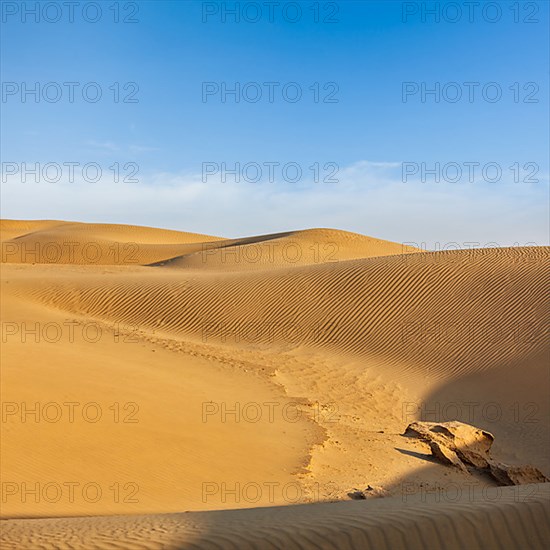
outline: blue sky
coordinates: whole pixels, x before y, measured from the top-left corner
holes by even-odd
[[[62,2],[36,15],[26,13],[36,2],[4,2],[2,18],[2,217],[50,218],[142,224],[232,236],[319,226],[340,228],[407,242],[425,242],[428,249],[441,242],[548,243],[549,59],[549,2],[480,2],[470,21],[465,2],[340,1],[291,3],[279,0],[270,17],[264,2],[99,2],[101,16],[81,2],[71,16]],[[64,167],[59,181],[21,179],[22,162],[28,165],[78,162],[74,183],[67,181],[69,170]],[[476,163],[474,181],[421,178],[423,162],[428,170],[436,165]],[[203,181],[203,163],[215,166],[253,163],[262,167],[262,178],[258,182],[216,172]],[[219,89],[224,81],[229,89],[237,83],[249,93],[263,92],[257,103],[215,93],[204,97],[202,88]],[[296,163],[304,173],[293,183],[275,166],[273,182],[266,181],[266,163]],[[103,176],[97,183],[82,175],[81,164],[100,164]],[[24,84],[31,89],[37,83],[57,101],[21,94]],[[481,172],[486,163],[494,163],[503,171],[495,182]],[[139,170],[131,182],[115,181],[113,163],[120,163],[122,176]],[[82,89],[89,82],[88,93],[101,89],[101,99],[96,102],[82,98]],[[439,83],[439,102],[429,93],[422,102],[421,87],[434,88]],[[322,178],[333,172],[331,182],[312,182],[315,162]],[[284,86],[290,100],[298,88],[303,95],[297,102],[285,101]],[[67,82],[75,82],[75,100],[70,103]],[[440,21],[422,11],[425,7],[437,9]],[[240,8],[241,21],[225,11]],[[403,182],[403,162],[412,174]],[[403,98],[403,82],[414,92]],[[273,101],[269,102],[267,81],[272,83]],[[453,102],[457,89],[463,98]]]

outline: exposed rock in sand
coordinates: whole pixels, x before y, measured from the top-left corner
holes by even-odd
[[[356,500],[364,500],[368,498],[377,498],[389,496],[389,492],[382,487],[368,485],[366,489],[361,490],[354,488],[348,495],[351,499]]]
[[[501,463],[490,463],[490,472],[495,479],[504,485],[521,485],[531,483],[542,483],[550,481],[541,471],[531,465],[521,466],[512,466]]]
[[[445,465],[454,466],[466,472],[468,471],[456,453],[448,447],[435,441],[430,441],[429,443],[432,454],[436,457],[438,461]]]
[[[403,435],[420,439],[429,444],[433,456],[443,464],[456,467],[463,471],[468,471],[467,466],[489,473],[495,480],[504,485],[517,485],[546,482],[550,480],[536,468],[530,465],[522,466],[511,466],[494,460],[489,453],[494,437],[491,433],[458,421],[440,423],[426,422],[414,422],[409,425]]]

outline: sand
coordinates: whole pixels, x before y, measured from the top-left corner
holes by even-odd
[[[1,524],[2,548],[543,548],[549,541],[549,484],[502,488],[489,476],[453,469],[434,460],[426,443],[402,436],[409,422],[461,420],[494,434],[494,458],[512,465],[533,465],[550,477],[548,302],[550,247],[532,247],[426,252],[383,240],[331,229],[312,229],[237,239],[134,226],[44,221],[2,220],[1,308],[2,322]],[[359,502],[349,498],[357,489],[373,496]]]

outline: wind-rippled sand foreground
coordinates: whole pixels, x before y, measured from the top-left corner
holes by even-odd
[[[549,541],[549,484],[499,488],[491,477],[436,463],[427,444],[402,435],[410,422],[460,420],[494,434],[493,457],[507,464],[535,466],[550,476],[548,304],[550,248],[540,247],[424,252],[398,244],[337,230],[315,229],[233,240],[136,226],[2,220],[2,288],[2,548],[544,548]],[[368,497],[361,502],[349,499],[358,490]]]

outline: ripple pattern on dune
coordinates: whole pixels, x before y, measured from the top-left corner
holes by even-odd
[[[215,342],[289,349],[298,346],[319,347],[339,353],[366,356],[376,361],[397,363],[402,370],[416,369],[434,376],[474,372],[497,366],[519,364],[546,344],[549,307],[544,298],[549,290],[549,247],[515,249],[492,249],[379,257],[289,269],[276,269],[269,272],[219,273],[151,268],[120,278],[114,273],[101,278],[81,276],[76,284],[46,284],[41,288],[28,290],[42,301],[61,309],[111,322],[125,323],[146,330]]]
[[[541,484],[494,489],[483,497],[462,494],[455,502],[404,502],[399,498],[360,502],[337,503],[217,512],[139,516],[123,516],[3,521],[2,546],[5,550],[28,549],[58,550],[87,548],[108,549],[122,548],[134,550],[149,549],[186,549],[237,550],[254,548],[300,550],[320,549],[329,550],[353,549],[376,550],[423,549],[522,550],[527,547],[534,550],[545,548],[550,536],[550,484]]]

